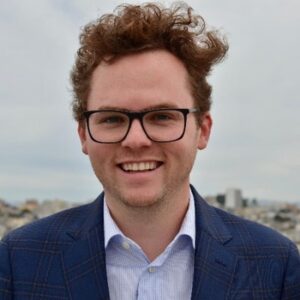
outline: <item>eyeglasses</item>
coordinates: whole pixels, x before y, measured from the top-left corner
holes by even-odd
[[[105,143],[109,144],[118,143],[125,139],[129,132],[134,118],[139,120],[144,132],[149,139],[155,142],[163,143],[176,141],[182,138],[185,134],[187,115],[190,113],[198,112],[199,110],[195,108],[187,109],[183,109],[157,109],[141,112],[129,112],[118,110],[93,110],[84,112],[84,116],[86,119],[88,131],[92,140],[98,143]]]

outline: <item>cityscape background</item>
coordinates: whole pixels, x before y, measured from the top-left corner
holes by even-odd
[[[299,77],[300,61],[299,57],[300,41],[297,37],[300,26],[299,10],[300,4],[299,0],[230,0],[226,1],[210,0],[186,1],[211,25],[219,29],[227,36],[230,46],[229,54],[225,62],[215,68],[209,80],[213,86],[213,102],[212,113],[214,120],[213,133],[207,150],[199,152],[196,164],[191,176],[191,181],[202,195],[214,195],[231,187],[241,188],[245,197],[286,202],[300,202],[300,124]],[[111,12],[115,6],[124,1],[76,0],[71,1],[59,0],[5,0],[1,2],[0,18],[1,52],[0,59],[0,83],[0,197],[10,204],[30,198],[43,200],[59,198],[71,202],[84,202],[95,198],[101,192],[101,187],[92,172],[88,159],[82,154],[76,131],[76,124],[72,119],[70,106],[71,98],[69,74],[78,45],[79,32],[83,25],[106,12]],[[126,1],[130,3],[138,3],[142,1]],[[162,1],[167,4],[171,1]]]
[[[262,224],[278,231],[296,243],[300,251],[300,206],[293,204],[282,202],[270,202],[262,203],[256,199],[249,199],[244,197],[242,190],[234,188],[229,188],[223,193],[219,193],[215,195],[206,196],[205,199],[208,203],[220,209],[229,211],[229,212],[242,217]],[[39,201],[36,199],[28,199],[15,205],[6,202],[0,199],[0,239],[10,231],[18,227],[68,208],[78,205],[69,201],[65,201],[60,199],[51,199],[43,201]]]

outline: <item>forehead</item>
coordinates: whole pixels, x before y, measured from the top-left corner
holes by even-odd
[[[112,64],[102,63],[96,68],[92,76],[88,101],[88,109],[95,109],[108,106],[109,107],[132,109],[143,109],[149,106],[161,105],[161,103],[167,103],[169,106],[180,107],[192,106],[193,100],[188,79],[188,73],[183,63],[176,57],[170,53],[164,50],[157,50],[124,56],[113,62]]]

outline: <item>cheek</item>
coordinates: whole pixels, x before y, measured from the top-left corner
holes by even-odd
[[[185,139],[188,137],[184,137],[183,139],[173,143],[174,144],[170,144],[167,150],[165,150],[166,157],[170,159],[173,162],[170,164],[177,165],[182,165],[186,163],[191,160],[197,150],[197,146],[195,139],[193,143],[191,139]]]
[[[110,165],[112,161],[111,157],[109,157],[109,153],[104,152],[101,150],[97,149],[97,147],[94,147],[89,149],[89,154],[88,154],[91,165],[96,175],[100,181],[102,180],[104,175],[110,173],[112,168],[111,169]]]
[[[100,143],[90,142],[88,146],[88,154],[90,159],[93,164],[94,165],[99,167],[106,166],[112,164],[113,164],[114,159],[115,151],[114,147],[112,145],[98,144]]]

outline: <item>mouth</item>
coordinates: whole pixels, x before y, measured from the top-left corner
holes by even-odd
[[[158,161],[147,161],[143,162],[134,162],[122,163],[118,165],[122,170],[129,173],[136,172],[149,172],[154,170],[160,167],[163,163]]]

